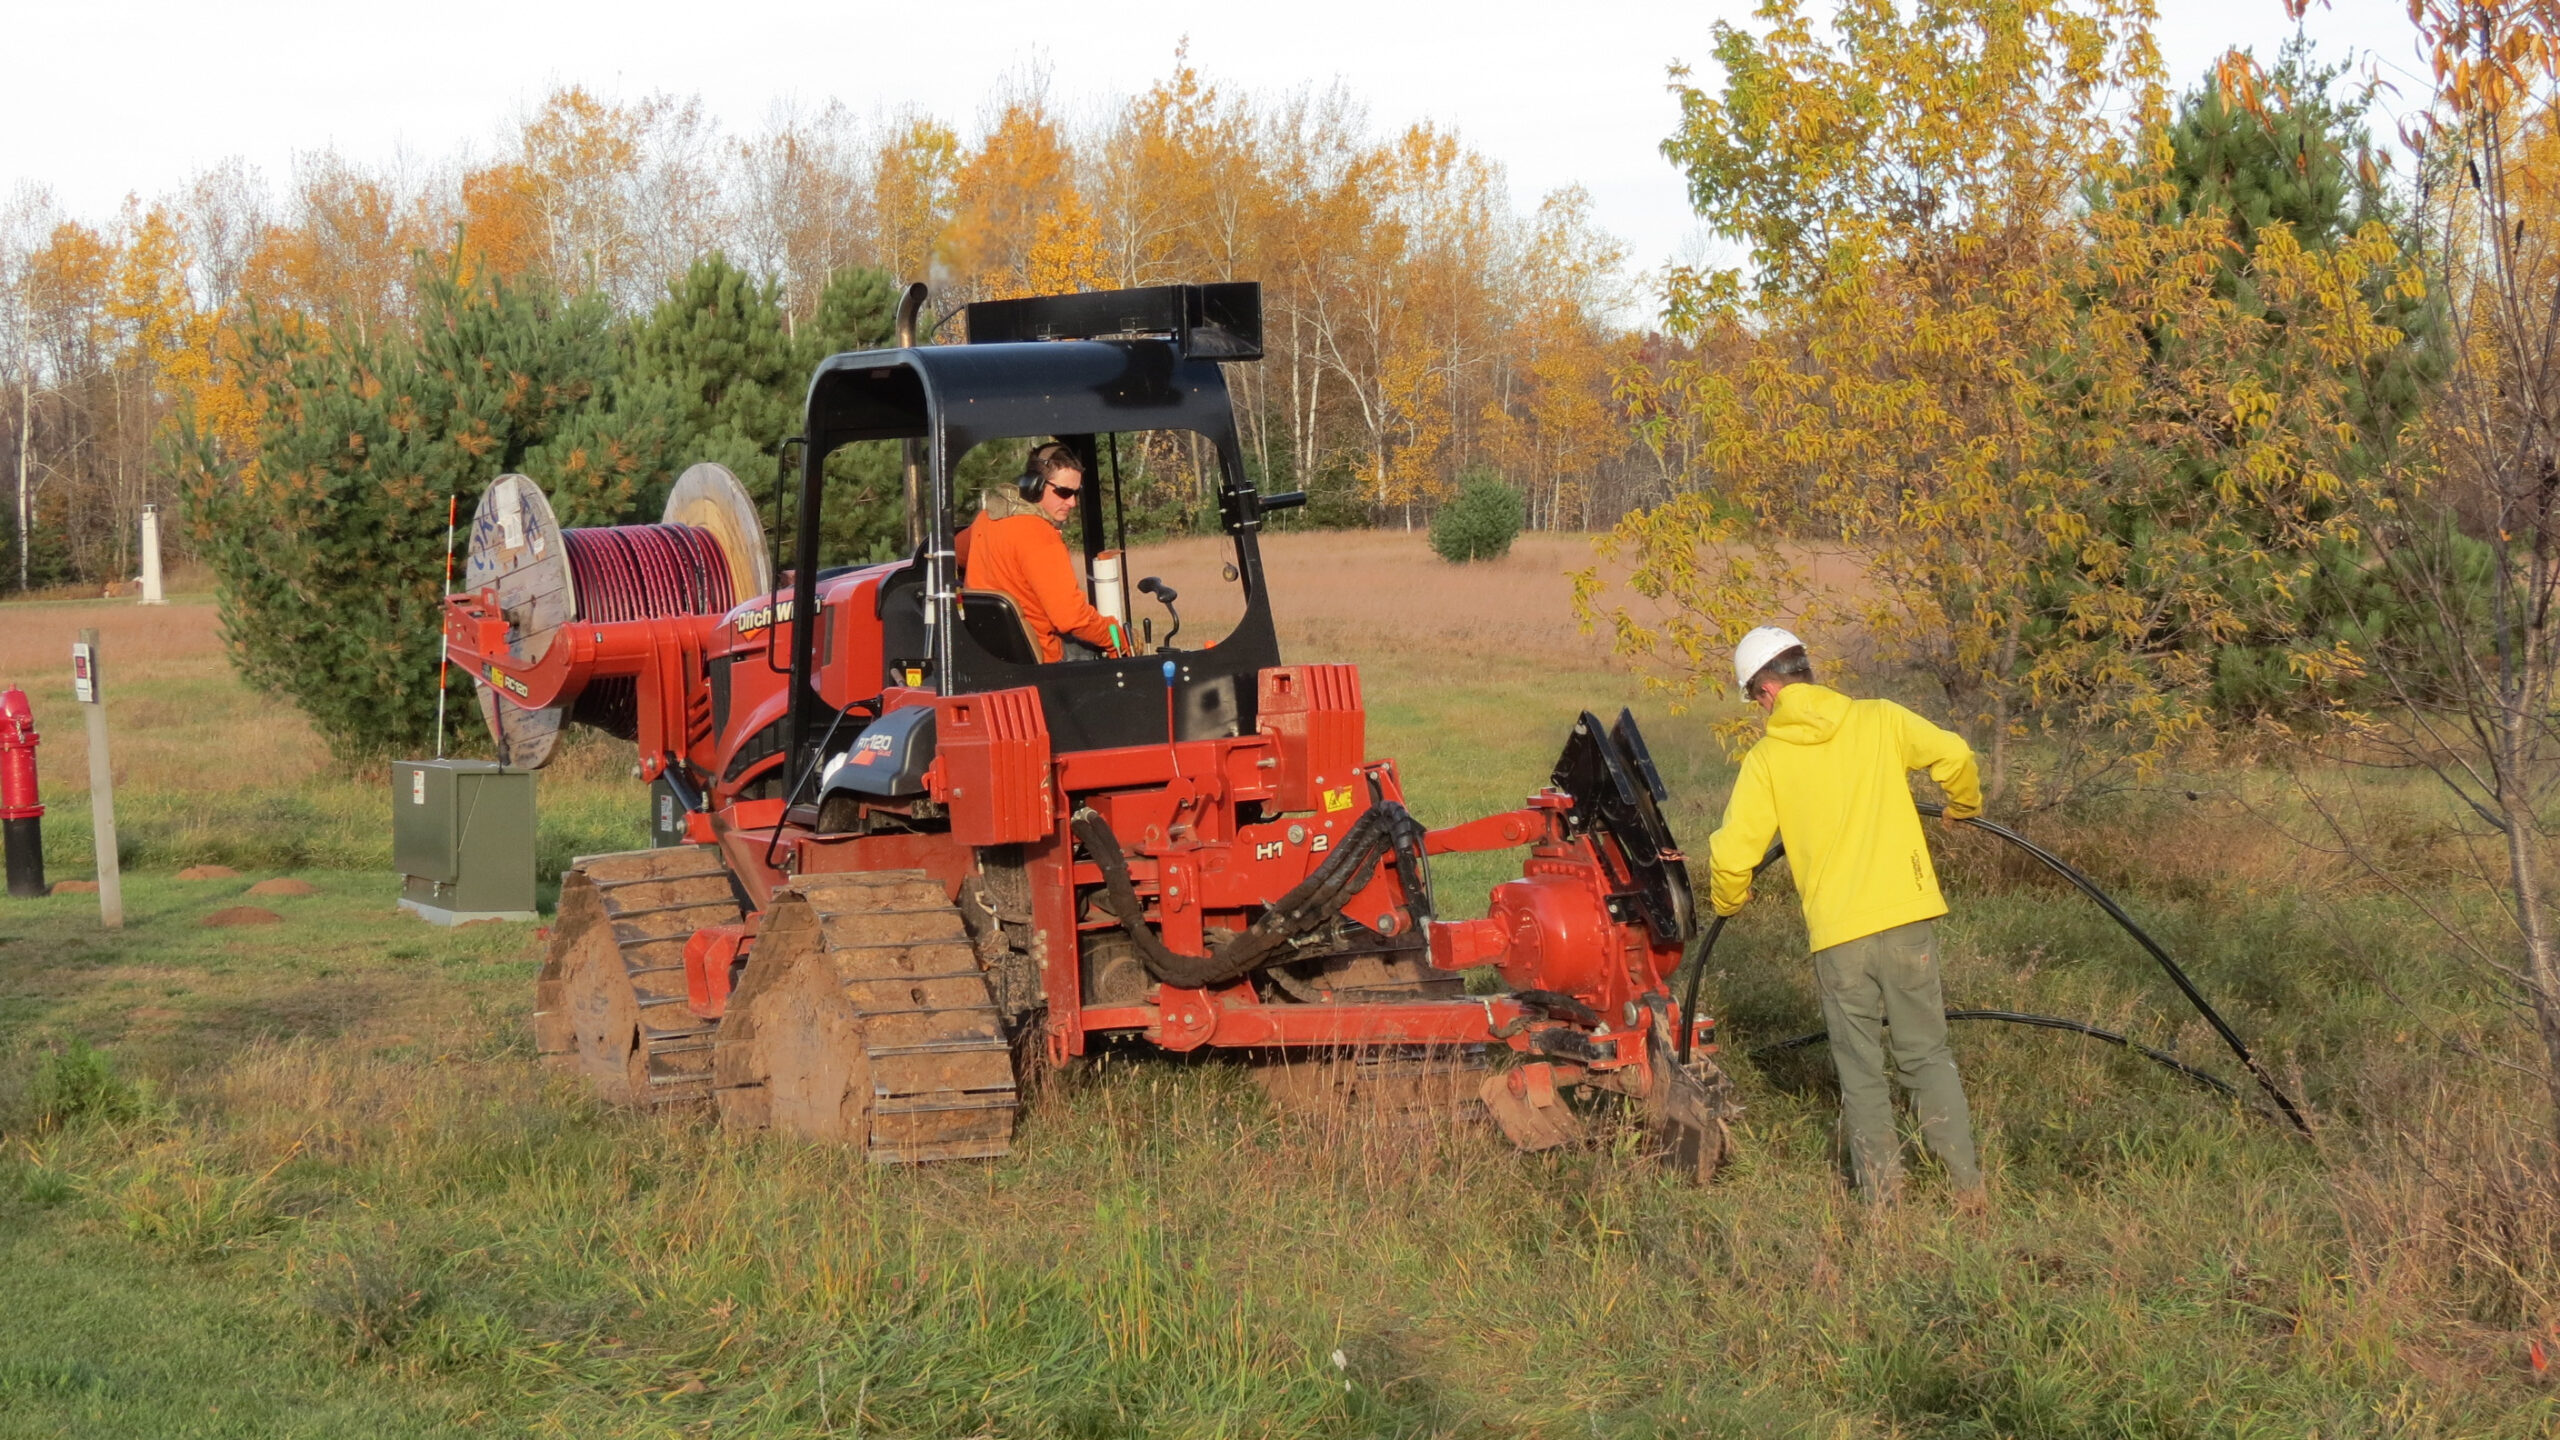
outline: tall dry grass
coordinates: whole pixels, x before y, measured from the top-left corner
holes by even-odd
[[[234,1308],[176,1331],[214,1395],[273,1370],[223,1347],[226,1325],[448,1420],[567,1433],[1413,1435],[2548,1435],[2560,1408],[2528,1357],[2560,1314],[2550,1144],[2517,1076],[2514,1018],[2423,916],[2357,866],[2284,840],[2306,816],[2280,774],[2201,761],[2195,770],[2020,822],[2117,893],[2185,963],[2319,1120],[2315,1145],[2103,1045],[1999,1026],[1956,1036],[1998,1202],[1980,1221],[1954,1217],[1925,1182],[1900,1211],[1863,1213],[1841,1188],[1831,1147],[1832,1082],[1819,1046],[1749,1060],[1751,1048],[1820,1026],[1784,874],[1727,931],[1705,985],[1747,1107],[1730,1173],[1696,1192],[1636,1164],[1631,1133],[1582,1154],[1521,1158],[1479,1129],[1279,1113],[1234,1065],[1118,1053],[1062,1078],[1029,1113],[1016,1155],[994,1164],[877,1172],[832,1152],[603,1111],[535,1069],[523,1038],[532,937],[387,925],[388,887],[368,880],[380,801],[363,777],[275,773],[245,792],[339,814],[352,871],[278,932],[195,929],[214,897],[146,873],[127,935],[102,938],[77,900],[0,913],[0,1229]],[[1560,615],[1576,541],[1533,536],[1502,566],[1445,567],[1408,536],[1276,536],[1269,547],[1287,654],[1363,664],[1374,751],[1401,759],[1419,811],[1436,824],[1514,803],[1542,780],[1574,712],[1636,702],[1674,789],[1674,828],[1696,848],[1731,774],[1704,714],[1670,716]],[[2033,865],[1968,831],[1938,841],[1954,911],[1940,928],[1951,1003],[2092,1019],[2239,1078],[2138,949]],[[204,654],[210,618],[165,655],[163,710],[136,710],[132,805],[171,854],[190,823],[257,836],[273,823],[182,757],[292,750],[291,730]],[[40,1131],[28,1098],[69,1034],[87,1035],[157,1087],[154,1103]],[[545,780],[545,808],[638,827],[626,755],[596,746]],[[2404,832],[2413,865],[2445,841],[2418,787],[2345,776]],[[1215,552],[1189,541],[1139,559],[1197,601],[1217,591]],[[1437,872],[1447,908],[1460,913],[1517,859],[1455,856]],[[33,1414],[149,1434],[139,1402],[49,1398]],[[17,1250],[26,1306],[100,1306]],[[0,607],[0,644],[19,654],[21,611]]]

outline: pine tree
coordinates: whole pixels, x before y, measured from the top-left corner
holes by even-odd
[[[2420,254],[2423,240],[2383,189],[2365,120],[2366,98],[2338,93],[2344,67],[2317,65],[2306,40],[2295,38],[2249,99],[2236,98],[2215,78],[2186,94],[2168,134],[2177,215],[2218,217],[2228,224],[2231,242],[2216,288],[2245,314],[2265,313],[2252,270],[2263,239],[2281,229],[2306,250],[2332,251],[2372,225],[2394,232],[2405,255]],[[2213,660],[2212,702],[2228,718],[2283,710],[2303,687],[2286,654],[2303,644],[2368,643],[2388,632],[2433,624],[2427,617],[2403,612],[2380,587],[2365,546],[2338,541],[2322,546],[2315,578],[2296,592],[2296,610],[2222,646]],[[2440,303],[2396,288],[2397,269],[2387,267],[2367,277],[2361,298],[2377,322],[2398,329],[2405,339],[2343,376],[2353,438],[2338,457],[2343,478],[2357,482],[2380,474],[2448,367]],[[2211,485],[2220,477],[2200,474],[2193,483]]]
[[[852,267],[832,275],[808,322],[793,332],[777,284],[760,283],[716,253],[695,262],[659,305],[632,327],[628,359],[604,405],[581,425],[581,434],[623,437],[636,448],[665,427],[665,475],[640,497],[643,510],[658,503],[673,475],[694,462],[715,461],[737,473],[764,514],[772,515],[782,443],[799,432],[806,389],[814,367],[829,354],[887,345],[894,331],[895,289],[885,271]],[[833,563],[886,557],[904,537],[896,446],[882,442],[849,447],[830,459],[822,552]]]
[[[487,482],[527,465],[618,372],[610,313],[603,300],[494,283],[468,289],[447,274],[426,277],[414,333],[324,332],[290,318],[251,323],[245,340],[264,395],[258,484],[244,486],[199,444],[185,445],[187,514],[200,552],[215,572],[227,643],[248,680],[299,705],[342,761],[352,763],[431,743],[438,666],[443,549],[449,497],[468,515]],[[655,460],[618,445],[589,450],[545,482],[563,525],[621,521]]]
[[[1519,492],[1487,470],[1475,469],[1463,476],[1457,496],[1439,508],[1430,528],[1430,542],[1439,556],[1453,564],[1506,556],[1523,525],[1524,511]]]
[[[2221,290],[2247,310],[2260,308],[2250,270],[2262,236],[2273,227],[2284,226],[2305,249],[2332,250],[2369,224],[2382,224],[2414,255],[2424,248],[2407,215],[2386,195],[2365,120],[2367,100],[2337,91],[2345,69],[2315,64],[2308,41],[2298,37],[2284,47],[2255,104],[2240,103],[2211,79],[2184,96],[2168,136],[2172,153],[2167,176],[2176,187],[2179,215],[2218,213],[2228,221],[2233,247],[2222,268]],[[2352,396],[2361,441],[2350,461],[2367,473],[2384,462],[2428,392],[2447,370],[2440,305],[2395,291],[2391,272],[2369,276],[2362,296],[2377,320],[2401,330],[2406,342],[2368,365]]]
[[[353,763],[432,741],[447,500],[469,515],[488,482],[513,470],[539,481],[564,527],[655,521],[674,475],[699,460],[726,463],[769,507],[783,441],[798,431],[807,377],[824,354],[885,344],[893,326],[893,291],[884,273],[856,268],[836,275],[798,335],[787,324],[777,291],[714,255],[698,261],[648,316],[620,324],[601,295],[560,296],[537,276],[464,282],[453,269],[425,277],[414,329],[326,331],[294,315],[246,325],[244,360],[262,390],[255,483],[227,464],[209,437],[182,435],[178,448],[193,532],[215,574],[229,642],[244,676],[303,708],[341,759]],[[831,458],[824,553],[834,562],[890,555],[904,535],[895,446],[880,443]]]

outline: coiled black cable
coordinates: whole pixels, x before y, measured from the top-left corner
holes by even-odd
[[[2179,1060],[2165,1052],[2138,1043],[2123,1034],[2065,1018],[2001,1010],[1971,1009],[1945,1011],[1947,1021],[1990,1020],[2081,1034],[2128,1049],[2235,1100],[2240,1092],[2227,1081]],[[1747,1052],[1753,1059],[1828,1041],[1828,1031],[1817,1031],[1756,1047]]]
[[[2151,955],[2193,1007],[2207,1021],[2295,1129],[2307,1137],[2312,1133],[2307,1119],[2225,1019],[2217,1012],[2183,968],[2104,891],[2077,869],[2015,831],[1977,815],[1960,818],[1957,822],[1988,832],[2025,851],[2088,896]],[[2169,1056],[2083,1022],[2005,1011],[1948,1011],[1948,1018],[1998,1020],[2083,1034],[2122,1045],[2234,1096],[2232,1087]],[[1726,917],[1719,915],[1701,938],[1684,995],[1680,1059],[1687,1060],[1700,981]],[[1827,1038],[1824,1031],[1754,1049],[1753,1056],[1793,1048]],[[1754,875],[1785,853],[1780,841],[1754,866]],[[1943,814],[1943,804],[1920,800],[1916,808],[1933,818]]]

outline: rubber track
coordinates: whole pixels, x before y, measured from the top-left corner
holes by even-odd
[[[901,1164],[1001,1156],[1008,1153],[1019,1103],[1010,1044],[963,917],[940,885],[921,871],[878,871],[801,876],[775,897],[759,945],[815,946],[831,969],[856,1020],[866,1054],[870,1092],[865,1153],[874,1164]],[[722,1110],[753,1122],[759,1102],[724,1083]]]
[[[558,919],[537,986],[535,1023],[538,1045],[550,1062],[575,1070],[599,1063],[577,1053],[574,1018],[568,1018],[567,961],[590,927],[607,926],[637,1003],[639,1047],[646,1052],[645,1091],[610,1077],[598,1080],[607,1097],[656,1109],[695,1107],[711,1101],[711,1046],[716,1026],[694,1015],[688,1005],[683,968],[683,947],[697,928],[739,922],[743,912],[727,870],[714,846],[680,846],[577,858],[563,880]]]

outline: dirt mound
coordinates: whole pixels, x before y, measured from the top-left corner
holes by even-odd
[[[183,868],[177,874],[178,879],[191,881],[239,878],[241,872],[228,866],[216,865],[199,865]]]
[[[302,879],[291,877],[281,877],[256,883],[249,887],[245,893],[251,896],[271,897],[276,896],[306,896],[318,893],[318,887]]]
[[[99,888],[98,882],[91,880],[71,880],[54,883],[50,888],[50,893],[60,894],[73,893],[96,893]]]
[[[230,927],[281,923],[282,917],[274,911],[252,906],[234,906],[214,912],[200,922],[207,927]]]

